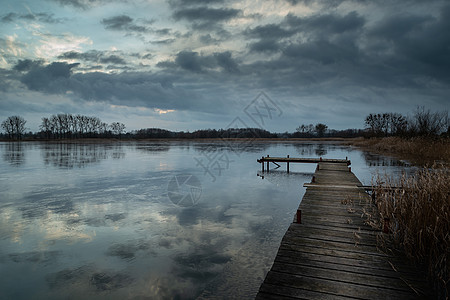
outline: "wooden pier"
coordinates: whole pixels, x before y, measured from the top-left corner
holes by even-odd
[[[269,167],[269,163],[274,163],[277,167],[281,166],[277,163],[286,163],[287,165],[287,171],[289,174],[289,169],[290,163],[318,163],[322,162],[333,163],[343,163],[349,165],[351,164],[351,161],[346,158],[345,160],[343,159],[322,159],[322,157],[318,158],[291,158],[288,154],[287,157],[269,157],[269,155],[266,156],[268,157],[261,157],[261,159],[257,159],[257,163],[261,163],[263,173],[264,171],[264,163],[268,164],[267,165],[267,171],[270,171]]]
[[[260,288],[256,299],[404,299],[428,299],[430,291],[424,278],[424,273],[419,273],[401,257],[386,254],[377,247],[377,237],[385,234],[367,225],[364,211],[373,212],[374,208],[367,193],[359,180],[349,169],[347,162],[327,162],[323,160],[318,162],[318,166],[314,175],[314,183],[306,184],[307,188],[294,221],[290,226],[283,238],[273,265]]]

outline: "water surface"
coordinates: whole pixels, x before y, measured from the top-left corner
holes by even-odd
[[[352,170],[364,184],[370,184],[372,175],[378,172],[399,175],[405,163],[330,143],[261,143],[153,142],[91,143],[25,143],[0,143],[0,299],[136,299],[253,298],[271,265],[281,239],[292,220],[304,192],[303,184],[311,180],[316,165],[291,164],[289,175],[285,171],[285,167],[262,174],[256,159],[268,154],[272,156],[350,158],[352,162]]]

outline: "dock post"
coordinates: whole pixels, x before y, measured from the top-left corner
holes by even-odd
[[[300,224],[302,223],[301,220],[301,210],[299,209],[297,209],[296,219],[296,223]]]
[[[267,161],[267,172],[269,172],[269,161]],[[266,156],[269,157],[269,155]]]
[[[262,172],[264,172],[264,159],[263,155],[261,160],[262,168]]]
[[[289,161],[287,161],[287,173],[289,173]],[[289,158],[289,155],[287,155],[287,158]]]
[[[349,167],[349,172],[351,172],[351,167]]]

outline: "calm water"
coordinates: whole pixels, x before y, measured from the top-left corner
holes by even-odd
[[[311,180],[315,165],[291,164],[291,173],[286,175],[285,166],[259,177],[260,166],[255,160],[268,153],[272,156],[348,158],[352,160],[352,170],[364,184],[370,184],[372,175],[377,172],[400,173],[403,167],[401,162],[331,144],[246,143],[240,144],[186,142],[155,143],[131,143],[87,144],[0,143],[0,299],[132,299],[253,298],[271,265],[280,241],[291,221],[304,193],[303,183]]]

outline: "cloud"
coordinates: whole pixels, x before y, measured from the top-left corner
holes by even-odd
[[[283,51],[289,56],[302,56],[313,58],[317,56],[318,60],[327,63],[335,60],[333,50],[339,50],[335,56],[343,56],[342,50],[349,49],[355,44],[358,37],[357,32],[362,30],[365,20],[355,12],[351,12],[343,16],[332,14],[316,14],[306,17],[299,17],[289,13],[280,23],[276,24],[275,23],[258,26],[244,31],[245,36],[249,38],[258,40],[249,44],[250,51],[264,53],[273,53]],[[332,48],[319,48],[324,46],[329,46]],[[351,49],[353,53],[355,49]]]
[[[176,75],[172,75],[165,73],[135,72],[126,72],[115,74],[109,74],[97,72],[87,73],[73,73],[79,64],[70,64],[62,62],[55,62],[48,65],[37,65],[20,76],[20,80],[30,91],[39,91],[43,93],[64,95],[73,97],[74,101],[84,101],[105,102],[115,105],[125,105],[133,107],[157,108],[163,110],[184,110],[213,111],[223,104],[208,102],[202,94],[202,88],[194,89],[185,89],[176,87],[173,83],[176,79]],[[226,59],[222,64],[226,66]]]
[[[119,15],[112,17],[108,18],[104,18],[101,22],[105,27],[105,29],[109,30],[124,31],[130,31],[143,33],[144,32],[148,32],[149,30],[148,28],[144,26],[136,25],[133,19],[130,17],[126,15]]]
[[[99,64],[127,65],[127,61],[122,57],[117,54],[112,54],[108,51],[91,50],[86,52],[81,52],[71,51],[63,53],[57,57],[60,59],[77,60],[87,62],[91,62]],[[116,52],[111,52],[114,53]]]
[[[438,18],[433,17],[429,15],[407,14],[396,14],[382,20],[373,27],[368,33],[371,47],[378,50],[378,53],[370,53],[378,59],[388,62],[394,67],[401,68],[412,75],[417,74],[426,75],[441,80],[447,80],[450,76],[450,55],[448,51],[450,44],[450,36],[446,33],[450,27],[450,5],[446,5],[441,8]]]
[[[19,60],[17,64],[13,67],[13,70],[20,71],[28,71],[34,68],[36,68],[40,66],[45,62],[41,60],[35,60],[25,59],[23,60]]]
[[[241,11],[237,9],[223,8],[194,7],[196,8],[188,8],[175,11],[173,15],[175,19],[179,20],[181,19],[185,19],[189,21],[196,21],[217,22],[229,20],[238,16]]]
[[[47,59],[51,59],[56,56],[69,51],[79,51],[83,46],[81,45],[90,45],[94,43],[89,37],[77,36],[70,33],[64,33],[59,35],[55,35],[48,33],[35,33],[35,36],[39,38],[39,45],[35,47],[35,55],[41,58]]]
[[[20,20],[24,20],[28,22],[31,21],[37,21],[50,24],[62,23],[66,20],[63,18],[55,18],[53,14],[41,12],[42,13],[40,13],[18,14],[13,12],[7,14],[0,17],[0,21],[4,23],[15,22],[13,21]]]
[[[290,37],[295,34],[295,31],[289,28],[285,28],[282,24],[269,24],[265,25],[259,26],[251,29],[247,29],[244,33],[247,37],[252,38],[256,38],[260,41],[250,43],[249,47],[251,51],[256,52],[278,52],[282,47],[279,41],[285,38]]]
[[[362,29],[365,24],[365,19],[356,12],[354,11],[342,16],[335,14],[317,14],[306,17],[299,17],[292,14],[288,14],[283,22],[293,30],[297,30],[310,36],[313,35],[327,36],[331,35],[342,34],[348,32],[353,32]]]
[[[236,61],[232,58],[232,56],[231,52],[227,51],[225,52],[219,53],[215,53],[214,56],[217,60],[217,64],[224,70],[229,73],[238,73],[239,71],[238,65]]]
[[[247,30],[245,33],[247,36],[251,38],[278,39],[292,36],[292,35],[296,32],[288,28],[283,28],[282,24],[266,24],[268,25],[258,26],[252,29]]]
[[[78,9],[86,10],[94,7],[109,3],[118,2],[120,2],[120,0],[50,0],[57,3],[58,3],[63,6],[70,6],[74,7]]]
[[[100,59],[100,62],[103,63],[121,64],[123,65],[126,64],[126,61],[122,58],[116,55],[110,55],[112,56],[105,57]]]
[[[172,7],[189,6],[206,5],[211,4],[224,3],[227,1],[225,0],[169,0],[169,3]]]
[[[185,20],[191,23],[193,29],[202,31],[203,30],[207,30],[209,31],[214,30],[219,32],[223,31],[221,23],[231,20],[241,15],[242,11],[238,9],[230,8],[212,8],[204,6],[198,7],[184,7],[178,8],[174,11],[172,15],[175,20]]]
[[[196,52],[190,51],[180,51],[176,56],[175,61],[165,61],[158,63],[157,67],[166,68],[176,68],[178,67],[185,70],[196,73],[200,73],[219,69],[224,71],[227,73],[239,73],[238,63],[232,58],[231,52],[227,51],[214,53],[210,55],[200,55]]]
[[[67,90],[65,88],[67,80],[69,79],[72,73],[72,69],[79,65],[78,63],[74,64],[68,64],[59,62],[55,62],[45,66],[41,66],[38,61],[38,63],[34,63],[35,67],[30,69],[22,78],[21,81],[31,90],[42,91],[46,91],[54,93],[58,93],[59,92],[63,93]],[[19,62],[16,67],[22,68],[23,63]],[[26,64],[34,64],[29,62]]]

